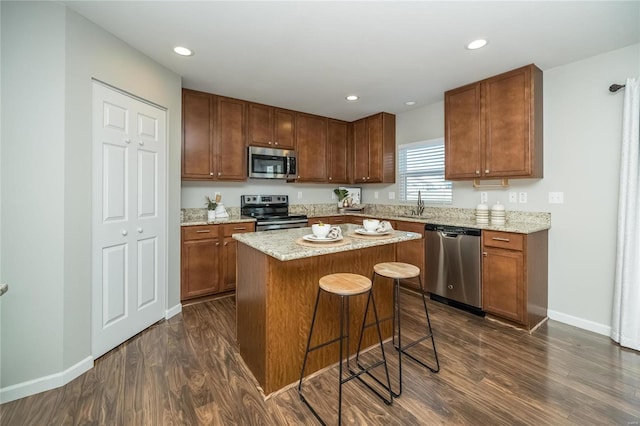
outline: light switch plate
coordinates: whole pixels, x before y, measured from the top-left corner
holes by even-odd
[[[300,199],[302,199],[302,193],[300,190],[297,194],[297,198]]]
[[[388,198],[391,200],[395,199],[395,192],[389,192],[388,194]]]
[[[379,194],[378,191],[375,191],[374,194],[374,199],[378,199],[379,198]]]
[[[520,203],[527,203],[527,192],[520,192],[518,195],[519,204]]]
[[[483,191],[483,192],[480,193],[480,202],[483,203],[487,203],[488,201],[488,193]]]
[[[518,203],[518,196],[517,192],[509,192],[508,195],[509,199],[509,203]]]

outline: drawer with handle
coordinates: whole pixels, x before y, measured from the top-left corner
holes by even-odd
[[[483,238],[483,245],[486,247],[493,247],[507,249],[511,250],[522,251],[524,246],[524,235],[522,234],[494,231],[485,231],[482,232]]]
[[[219,225],[199,225],[195,226],[188,226],[182,227],[182,236],[184,241],[198,240],[219,238]]]
[[[229,237],[235,234],[241,233],[254,232],[255,228],[255,222],[240,222],[238,223],[227,224],[223,225],[223,234],[225,237]]]

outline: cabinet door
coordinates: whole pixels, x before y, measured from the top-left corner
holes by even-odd
[[[383,154],[382,150],[384,141],[383,117],[382,113],[377,115],[367,118],[368,152],[369,168],[369,172],[367,176],[367,182],[376,183],[382,182],[383,164]]]
[[[295,150],[295,112],[287,110],[275,108],[273,113],[274,121],[273,127],[274,137],[274,143],[277,148]]]
[[[354,170],[353,178],[355,182],[367,182],[367,178],[369,175],[369,145],[366,119],[361,119],[352,123],[352,127],[354,148],[353,170]]]
[[[330,119],[328,122],[328,181],[331,183],[349,183],[349,166],[348,123]]]
[[[215,97],[208,94],[184,89],[182,97],[182,122],[183,126],[182,145],[182,178],[189,179],[213,179],[213,166],[212,162],[213,156],[212,122]]]
[[[220,240],[216,238],[214,239],[202,239],[190,241],[183,241],[182,250],[182,265],[181,300],[213,294],[220,291],[220,270],[219,266],[220,252]]]
[[[445,97],[445,179],[472,179],[481,177],[482,149],[481,90],[481,84],[477,83],[446,92]]]
[[[226,291],[233,290],[236,286],[236,258],[237,242],[231,237],[225,237],[224,240],[222,250],[222,264],[223,268],[222,275],[222,286],[221,291]]]
[[[425,285],[424,256],[425,250],[424,245],[424,239],[420,239],[403,242],[396,245],[396,258],[398,262],[402,262],[414,265],[420,268],[423,286]],[[396,221],[395,230],[414,232],[424,236],[424,230],[425,226],[423,223]],[[419,289],[419,283],[417,279],[404,280],[403,283],[415,289]]]
[[[524,270],[523,252],[492,248],[485,245],[482,270],[483,306],[484,311],[524,324],[525,318]]]
[[[272,130],[273,116],[273,109],[271,106],[249,103],[248,108],[248,144],[254,146],[273,147],[273,134]]]
[[[526,176],[531,174],[531,140],[530,128],[531,106],[531,69],[526,67],[488,79],[483,84],[485,104],[484,116],[486,125],[485,132],[485,146],[484,175],[505,177],[514,176]]]
[[[297,114],[296,119],[296,142],[298,157],[298,181],[305,182],[327,182],[327,118],[305,114]]]
[[[238,181],[245,181],[247,178],[247,168],[246,157],[247,153],[246,144],[246,102],[229,98],[218,97],[217,107],[216,136],[216,145],[217,149],[216,156],[216,177],[219,180]]]

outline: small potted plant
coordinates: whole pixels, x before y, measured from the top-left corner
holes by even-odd
[[[341,188],[336,188],[335,190],[334,188],[334,192],[338,198],[338,208],[348,207],[348,205],[345,205],[345,201],[349,202],[347,198],[349,193],[347,189]]]
[[[212,199],[208,196],[205,196],[206,201],[205,205],[207,206],[207,218],[209,222],[211,222],[215,221],[216,216],[215,211],[218,205],[216,201]]]

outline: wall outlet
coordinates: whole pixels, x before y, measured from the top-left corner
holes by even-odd
[[[518,199],[519,203],[527,203],[527,192],[520,192],[518,195]]]
[[[391,200],[395,199],[395,192],[389,192],[388,195],[389,200]]]
[[[481,192],[480,195],[480,202],[483,203],[487,203],[488,201],[488,193],[486,192]]]
[[[376,191],[374,193],[374,199],[378,199],[379,197],[379,193],[380,192]]]
[[[302,193],[300,190],[297,194],[297,197],[299,200],[302,199]]]
[[[509,203],[518,203],[518,196],[517,192],[510,192],[509,191],[508,196]]]
[[[552,204],[563,204],[564,202],[563,192],[549,192],[549,203]]]

